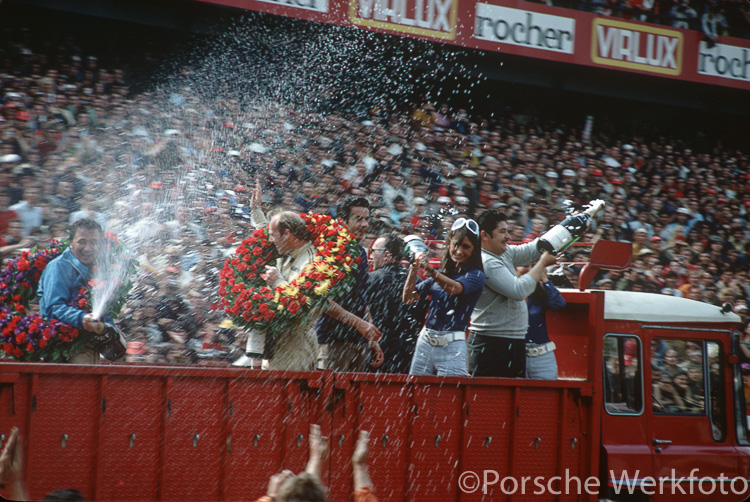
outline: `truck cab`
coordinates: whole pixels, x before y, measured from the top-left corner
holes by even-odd
[[[600,416],[601,452],[599,475],[607,494],[614,499],[640,497],[653,500],[743,500],[748,496],[747,483],[750,461],[745,415],[745,405],[737,354],[739,317],[725,308],[678,297],[635,292],[594,290],[584,291],[567,290],[562,293],[569,305],[563,312],[548,314],[548,328],[558,347],[557,354],[561,378],[580,378],[594,382],[594,393],[602,398],[596,413]]]

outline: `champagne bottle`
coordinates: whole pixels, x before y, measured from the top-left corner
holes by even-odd
[[[96,338],[100,341],[98,350],[102,356],[109,361],[116,361],[125,355],[127,343],[125,338],[121,331],[113,324],[109,323],[105,323],[105,330]]]
[[[575,242],[580,239],[590,224],[593,216],[605,203],[603,200],[595,200],[589,203],[588,207],[585,211],[576,213],[569,216],[559,224],[555,226],[540,237],[537,241],[537,249],[542,253],[546,251],[557,254],[563,251]]]
[[[405,245],[403,253],[404,257],[408,260],[410,264],[415,263],[418,258],[430,255],[430,249],[424,241],[418,235],[410,235],[403,238]]]

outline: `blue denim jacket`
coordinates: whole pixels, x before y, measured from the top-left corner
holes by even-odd
[[[91,277],[91,271],[74,256],[69,247],[63,253],[48,264],[42,273],[37,294],[40,298],[41,317],[48,320],[55,319],[79,329],[83,329],[83,317],[87,314],[83,310],[68,306],[68,302],[88,283]]]

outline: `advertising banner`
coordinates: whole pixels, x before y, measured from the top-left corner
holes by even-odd
[[[414,38],[495,52],[707,84],[750,90],[750,40],[727,37],[720,37],[718,42],[710,48],[699,32],[599,15],[516,0],[197,0],[206,2],[301,19]]]

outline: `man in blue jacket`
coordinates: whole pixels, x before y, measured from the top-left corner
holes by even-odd
[[[42,273],[37,294],[40,298],[41,316],[46,319],[55,319],[78,329],[100,334],[104,331],[104,323],[83,310],[67,305],[91,279],[93,267],[99,252],[103,235],[102,227],[94,219],[84,218],[71,225],[69,229],[69,247],[59,256],[50,262]],[[80,364],[99,364],[99,353],[87,346],[77,354],[69,356],[68,362]]]

